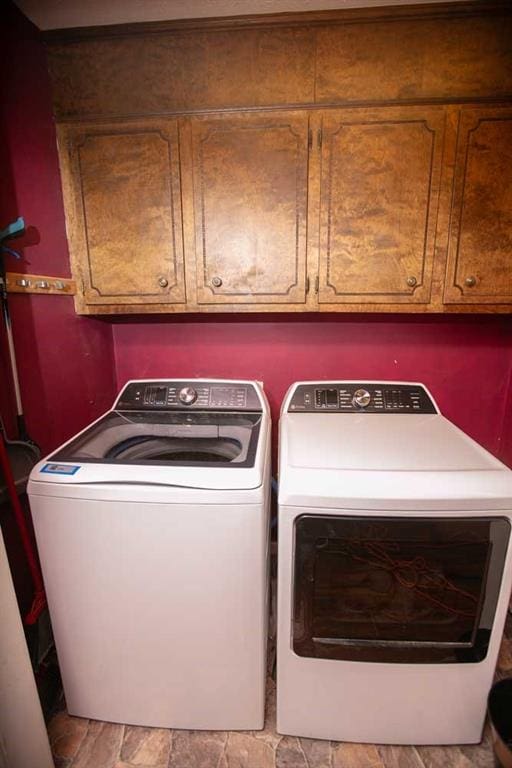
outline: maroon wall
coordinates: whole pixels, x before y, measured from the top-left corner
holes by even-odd
[[[505,439],[503,431],[512,427],[507,400],[512,369],[512,325],[507,317],[406,318],[333,315],[308,319],[303,316],[264,318],[175,319],[143,325],[131,322],[114,326],[114,344],[118,387],[130,378],[203,376],[257,379],[263,381],[276,423],[281,401],[289,385],[297,380],[338,378],[408,380],[424,382],[431,390],[445,415],[496,455],[512,459],[512,441]],[[506,453],[502,449],[502,442],[507,444]]]
[[[3,3],[0,15],[3,94],[0,118],[0,160],[1,164],[0,229],[22,214],[29,230],[26,236],[9,244],[23,254],[22,262],[6,257],[7,270],[59,276],[70,274],[54,127],[51,111],[51,99],[45,52],[38,31],[12,4]],[[23,399],[29,432],[45,451],[67,438],[110,405],[114,392],[111,325],[101,321],[75,316],[71,297],[10,295],[10,303]],[[13,431],[13,396],[8,374],[4,328],[0,324],[0,409],[12,435]]]

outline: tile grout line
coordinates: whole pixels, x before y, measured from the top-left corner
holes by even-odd
[[[307,758],[302,745],[301,740],[298,736],[297,740],[300,752],[302,754],[306,768],[311,768],[310,764]]]
[[[230,733],[231,732],[227,731],[226,734],[225,740],[223,746],[223,748],[217,762],[216,768],[219,768],[222,758],[226,755],[226,751],[229,739]],[[226,759],[226,764],[227,762],[227,757]]]
[[[417,757],[419,761],[422,768],[427,768],[425,762],[424,762],[422,757],[418,751],[417,745],[416,747],[414,744],[413,749],[413,751]]]
[[[174,729],[170,728],[168,730],[167,728],[169,735],[169,752],[167,762],[167,768],[170,768],[171,760],[173,756],[172,753],[173,753],[174,745]]]
[[[126,728],[127,728],[126,724],[122,724],[122,726],[120,742],[118,753],[118,755],[112,767],[113,768],[114,768],[116,762],[121,762],[121,755],[123,748],[124,743],[126,734]]]

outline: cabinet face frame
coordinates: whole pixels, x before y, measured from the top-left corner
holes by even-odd
[[[508,105],[461,107],[459,118],[458,135],[445,284],[444,300],[447,304],[482,305],[512,305],[512,105]],[[492,291],[494,277],[499,271],[503,272],[508,283],[508,292]],[[487,169],[488,175],[486,190],[494,189],[501,198],[501,208],[496,207],[496,202],[482,191],[482,177]],[[476,173],[472,162],[476,153],[480,153],[480,165]],[[473,248],[464,254],[464,236]],[[486,246],[489,236],[494,241],[488,250]],[[502,125],[504,133],[503,138],[496,134]],[[501,138],[502,144],[496,145],[495,138]],[[487,161],[485,168],[482,161]]]
[[[184,118],[180,121],[180,136],[184,214],[185,248],[187,255],[187,295],[193,297],[199,311],[218,311],[241,308],[263,311],[287,311],[313,309],[307,263],[308,211],[309,111],[301,110],[209,115]],[[256,291],[251,283],[251,273],[257,275],[258,268],[268,284],[272,281],[271,263],[279,265],[274,252],[261,254],[261,261],[253,257],[260,245],[258,236],[253,251],[247,249],[245,272],[236,273],[237,265],[234,257],[237,241],[244,248],[244,216],[247,216],[248,241],[256,229],[256,221],[264,222],[264,218],[250,220],[253,209],[260,212],[266,206],[269,218],[277,217],[276,237],[285,242],[282,231],[291,230],[289,254],[283,254],[284,265],[290,273],[275,290]],[[278,164],[284,155],[283,166],[289,171],[285,181],[294,192],[287,197],[276,191],[274,201],[270,198],[264,199],[261,191],[278,184],[280,179]],[[270,146],[269,156],[276,162],[266,168],[263,153],[251,155],[251,147],[256,139],[262,147]],[[225,170],[226,178],[217,180],[209,171],[208,164]],[[226,219],[224,233],[214,220],[216,212],[223,210]],[[272,246],[271,227],[266,234],[263,227],[262,240]],[[234,172],[233,158],[242,158],[240,169]],[[221,249],[223,235],[229,248],[225,257]],[[241,186],[240,177],[247,173],[247,186]],[[257,188],[251,203],[251,181]],[[209,229],[209,216],[215,226],[212,236]],[[235,218],[234,212],[242,213],[242,219]],[[286,167],[290,156],[294,165]]]
[[[323,310],[325,305],[331,305],[334,311],[339,311],[339,305],[422,305],[424,310],[436,298],[433,294],[433,272],[436,255],[436,233],[443,178],[443,150],[446,122],[446,110],[443,106],[417,107],[346,108],[322,112],[322,148],[320,196],[319,302]],[[421,253],[414,255],[419,262],[414,269],[404,270],[399,254],[397,259],[391,251],[390,258],[397,271],[402,271],[401,282],[392,290],[351,290],[349,286],[344,290],[342,276],[337,283],[335,257],[332,252],[333,226],[333,199],[336,193],[333,183],[332,170],[337,163],[343,170],[343,157],[336,154],[336,142],[345,130],[346,146],[350,144],[352,132],[354,145],[375,142],[376,154],[387,144],[396,153],[396,140],[401,135],[411,131],[411,138],[419,137],[425,144],[425,172],[420,192],[425,203],[418,213],[419,220],[415,228],[422,238]],[[355,211],[352,219],[347,215],[346,230],[347,250],[356,241],[351,230],[353,220],[360,229],[365,235],[364,218],[361,214],[375,198],[367,193],[358,199],[358,180],[361,186],[373,184],[372,167],[380,200],[375,203],[379,235],[383,227],[385,240],[387,231],[392,241],[396,229],[385,222],[392,222],[394,213],[391,199],[389,211],[384,208],[388,194],[385,175],[386,169],[385,157],[362,157],[358,168],[356,154],[349,154],[347,149],[347,161],[352,163],[354,179],[354,196],[352,201],[350,183],[342,179],[344,197],[341,202],[348,214]],[[357,260],[362,261],[361,253],[352,258],[350,252],[344,262],[357,265]],[[371,235],[373,213],[370,208],[368,227]],[[387,181],[397,182],[392,167]],[[368,262],[372,259],[372,247],[368,245]],[[338,237],[338,244],[343,245],[343,232]],[[388,283],[396,281],[396,275],[387,279]],[[399,198],[398,203],[403,205],[409,201]],[[416,213],[411,205],[411,217]],[[366,261],[359,266],[364,271]],[[374,224],[373,231],[378,232]]]
[[[177,120],[159,118],[71,124],[57,126],[63,195],[66,212],[67,231],[72,269],[79,288],[75,301],[76,310],[81,313],[143,310],[146,306],[163,305],[171,312],[174,305],[183,308],[186,298],[185,285]],[[126,221],[126,230],[132,229],[139,242],[142,260],[151,244],[154,270],[154,290],[143,294],[134,283],[132,290],[123,290],[123,284],[130,286],[129,261],[123,261],[122,247],[109,251],[108,227],[112,215],[114,231],[119,232],[124,222],[115,219],[107,194],[101,195],[101,171],[97,183],[92,172],[95,162],[101,166],[101,151],[97,162],[94,158],[88,176],[84,170],[84,160],[81,156],[95,141],[100,145],[102,139],[124,140],[125,155],[121,159],[127,165],[120,173],[120,184],[115,191],[122,203],[127,202],[123,192],[132,195],[131,209],[138,214],[137,204],[143,200],[144,188],[140,183],[140,197],[134,193],[140,175],[149,174],[148,167],[141,162],[138,176],[134,180],[129,171],[137,161],[137,140],[140,149],[148,151],[153,169],[161,162],[166,174],[156,178],[158,185],[148,186],[149,194],[161,193],[158,199],[148,199],[148,213],[142,212],[139,220]],[[94,273],[94,261],[101,263],[104,275],[110,272],[119,280],[120,290],[107,292],[97,287],[98,275]],[[152,212],[156,226],[154,231],[156,238],[149,246],[143,230]],[[104,255],[99,242],[102,220],[106,226]],[[96,199],[87,200],[87,186],[91,187],[93,195],[99,191],[100,205]],[[157,240],[163,231],[161,251]],[[132,136],[135,142],[132,148],[128,142]],[[96,232],[92,232],[92,222],[96,223]]]
[[[460,212],[463,190],[463,159],[466,151],[468,134],[482,118],[512,117],[512,105],[474,106],[381,107],[257,112],[172,118],[156,118],[63,124],[57,126],[69,245],[73,275],[77,280],[76,311],[81,314],[109,314],[189,312],[340,312],[460,312],[463,305],[470,311],[511,312],[512,297],[508,295],[483,297],[474,293],[461,298],[461,289],[455,285],[457,262],[456,246],[460,228]],[[440,115],[444,110],[447,116],[441,174],[437,230],[432,241],[432,254],[428,267],[432,276],[430,300],[415,300],[419,286],[412,295],[399,298],[394,296],[351,294],[336,302],[325,296],[326,267],[324,241],[320,238],[321,216],[321,184],[326,162],[326,117],[351,114],[396,117],[397,112],[414,121],[420,118],[439,131]],[[303,301],[277,302],[272,298],[255,296],[240,300],[236,297],[212,303],[198,301],[196,238],[196,217],[194,211],[194,183],[192,157],[192,121],[236,121],[240,119],[275,120],[276,116],[283,119],[293,115],[299,122],[308,120],[308,132],[303,135],[301,156],[306,165],[307,210],[303,213],[307,221],[307,244],[304,237],[304,266],[302,274]],[[179,285],[159,291],[155,298],[138,295],[118,295],[96,296],[92,293],[87,261],[87,239],[79,175],[76,171],[76,146],[85,131],[97,136],[109,131],[123,131],[128,130],[165,131],[169,134],[173,161],[171,170],[176,241],[176,270]],[[450,246],[448,250],[448,226],[451,205]],[[183,239],[187,256],[187,269],[184,264]],[[181,155],[181,178],[178,161]],[[512,256],[509,270],[512,276]]]

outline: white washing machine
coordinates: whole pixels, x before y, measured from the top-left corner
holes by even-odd
[[[107,413],[36,466],[31,474],[28,490],[68,710],[72,715],[130,724],[189,729],[261,729],[264,723],[267,618],[270,463],[270,414],[261,386],[251,381],[196,380],[129,381]]]
[[[431,395],[421,384],[337,381],[294,384],[284,400],[280,425],[277,688],[277,729],[282,734],[356,742],[403,744],[479,743],[506,616],[512,579],[511,519],[512,515],[512,472],[441,415]]]

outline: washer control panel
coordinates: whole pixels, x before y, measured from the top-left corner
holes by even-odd
[[[438,411],[434,403],[422,385],[385,382],[380,383],[354,382],[320,382],[308,384],[299,384],[293,394],[287,412],[303,412],[312,413],[325,412],[348,413],[407,413],[437,413]]]
[[[262,411],[261,405],[255,387],[246,383],[232,383],[196,381],[172,381],[130,382],[121,393],[114,408],[121,410],[171,409],[188,410],[213,410]]]

